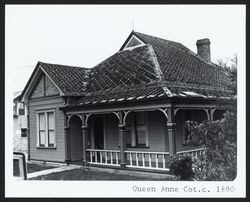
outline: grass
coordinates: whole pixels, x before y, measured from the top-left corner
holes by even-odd
[[[142,175],[138,175],[134,174],[132,175],[128,175],[126,171],[125,173],[119,172],[113,172],[99,171],[93,170],[83,171],[80,169],[73,169],[75,170],[70,170],[56,173],[52,173],[47,175],[38,176],[29,180],[133,180],[142,181],[159,180],[159,177],[153,176],[150,173]],[[167,175],[162,178],[162,176],[160,180],[164,180],[168,181],[170,180],[174,180],[172,176]]]
[[[39,171],[48,169],[55,168],[54,166],[50,166],[41,164],[29,163],[27,163],[27,173],[31,173]],[[20,176],[20,174],[18,160],[14,160],[13,163],[13,175],[16,176]]]

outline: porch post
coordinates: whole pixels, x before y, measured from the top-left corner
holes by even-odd
[[[70,159],[71,161],[70,154],[71,156],[71,152],[70,149],[71,151],[70,140],[70,128],[67,126],[65,126],[64,131],[65,137],[64,142],[65,140],[65,161],[67,164],[68,166]]]
[[[175,123],[168,122],[167,125],[168,134],[169,144],[169,151],[170,155],[174,155],[176,152],[176,141],[175,137],[174,128]]]
[[[172,108],[168,108],[167,111],[168,118],[167,123],[168,136],[169,142],[169,151],[170,155],[174,155],[176,152],[176,146],[175,129],[175,123],[173,122],[174,117],[173,117],[174,115],[173,110]]]
[[[121,167],[125,167],[126,163],[125,152],[126,145],[125,144],[125,134],[126,130],[125,129],[125,125],[121,124],[119,124],[119,131],[120,147],[120,153],[121,161],[120,163]]]
[[[87,165],[87,151],[86,153],[87,145],[87,141],[88,127],[86,125],[82,125],[82,142],[83,148],[82,153],[83,151],[82,165],[85,166]]]
[[[120,163],[121,167],[126,167],[126,159],[125,152],[126,148],[125,141],[125,134],[126,136],[125,131],[126,133],[125,128],[124,112],[123,111],[119,111],[121,112],[116,113],[118,117],[119,121],[119,126],[118,124],[119,129],[119,133],[120,147],[120,159],[121,159]]]

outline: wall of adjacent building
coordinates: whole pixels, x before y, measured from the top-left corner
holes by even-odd
[[[15,108],[13,116],[13,150],[16,151],[20,152],[24,152],[26,153],[28,149],[27,141],[27,137],[22,137],[21,134],[21,130],[22,128],[27,129],[27,110],[25,106],[24,109],[24,115],[20,115],[19,112],[20,105],[19,102],[15,101]]]

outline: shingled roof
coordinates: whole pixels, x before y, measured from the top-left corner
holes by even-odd
[[[212,86],[220,91],[222,87],[225,89],[229,81],[227,76],[224,70],[220,67],[210,62],[203,60],[202,58],[180,43],[175,42],[144,34],[137,32],[133,34],[140,38],[143,42],[147,44],[151,44],[154,50],[161,69],[166,81],[171,81],[177,84],[177,83],[194,84],[198,87],[203,85]]]
[[[89,77],[90,69],[86,68],[70,66],[63,65],[51,64],[39,62],[40,67],[46,72],[49,76],[57,85],[64,93],[66,95],[76,96],[80,96],[84,95],[89,81]]]
[[[90,75],[90,84],[88,93],[81,99],[72,105],[84,105],[130,101],[169,97],[189,97],[212,98],[220,97],[221,98],[228,98],[230,92],[227,87],[230,81],[225,71],[220,67],[210,62],[206,61],[183,45],[179,43],[151,36],[137,32],[132,32],[124,44],[118,52],[93,68]],[[136,44],[135,48],[124,49],[126,43],[133,34],[137,37],[145,44],[140,46]]]
[[[160,97],[197,97],[204,98],[227,97],[231,94],[227,87],[230,80],[225,71],[220,67],[210,62],[206,61],[183,45],[179,43],[144,34],[137,32],[132,32],[124,44],[118,52],[92,68],[84,68],[50,64],[44,63],[40,63],[42,68],[66,95],[77,96],[82,96],[81,99],[72,104],[72,106],[82,105],[97,104],[109,102],[116,102],[137,100],[150,99]],[[131,36],[135,36],[140,39],[143,43],[127,49],[123,48]]]

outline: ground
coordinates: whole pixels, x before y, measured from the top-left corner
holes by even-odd
[[[128,174],[129,173],[125,171],[123,175],[122,171],[118,172],[109,172],[97,170],[82,171],[81,169],[75,169],[73,170],[65,171],[41,176],[30,179],[31,180],[135,180],[139,181],[162,180],[167,180],[165,181],[173,180],[173,177],[168,175],[163,176],[162,175],[160,179],[159,176],[154,176],[150,173],[143,174],[135,174],[135,172]]]
[[[39,171],[48,169],[55,168],[54,166],[51,166],[39,164],[31,163],[27,163],[27,173],[31,173]],[[13,169],[13,175],[15,176],[19,176],[20,174],[19,175],[18,161],[16,160],[14,160]]]

